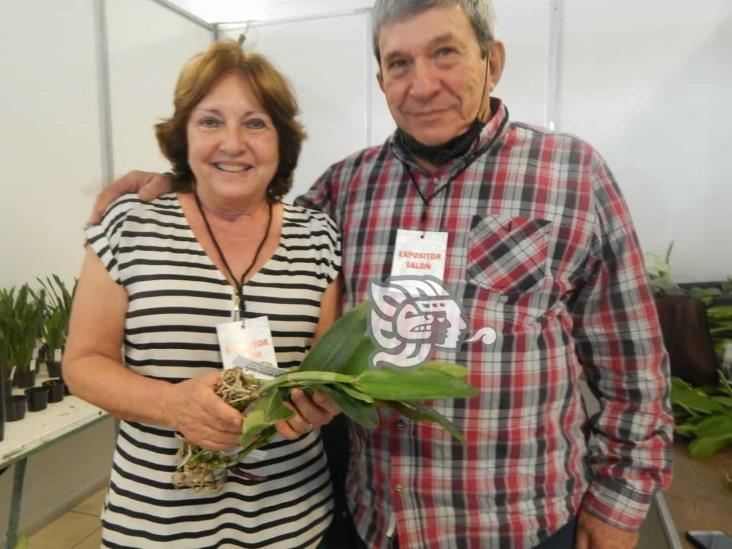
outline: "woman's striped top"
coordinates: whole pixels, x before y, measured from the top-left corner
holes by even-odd
[[[316,546],[331,520],[332,507],[329,474],[319,431],[314,431],[293,442],[276,437],[257,461],[250,457],[243,463],[256,479],[230,476],[222,491],[213,494],[174,489],[170,480],[177,463],[175,456],[179,443],[171,429],[121,420],[113,462],[110,484],[103,514],[103,544],[107,547],[167,547],[200,549],[206,547],[288,548]],[[142,375],[175,383],[221,366],[215,326],[230,319],[233,289],[203,250],[191,230],[175,194],[167,194],[151,203],[141,203],[134,194],[121,197],[107,212],[101,224],[86,229],[87,240],[102,261],[111,277],[127,291],[129,302],[124,334],[125,360],[129,368]],[[279,246],[271,259],[245,284],[246,317],[268,315],[279,367],[296,367],[305,355],[318,321],[321,296],[340,268],[340,245],[335,224],[324,214],[286,204]]]

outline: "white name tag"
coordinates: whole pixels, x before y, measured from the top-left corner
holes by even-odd
[[[244,321],[227,322],[217,325],[217,332],[224,369],[238,367],[260,379],[271,379],[282,373],[278,367],[267,316],[262,316]]]
[[[391,276],[432,276],[443,281],[445,267],[448,235],[446,232],[426,232],[398,229],[394,255],[392,262]]]

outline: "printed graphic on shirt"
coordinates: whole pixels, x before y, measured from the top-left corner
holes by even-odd
[[[420,365],[426,360],[434,346],[455,349],[459,347],[466,325],[458,300],[447,292],[438,279],[433,277],[391,277],[386,285],[372,283],[369,289],[370,298],[373,305],[371,311],[371,334],[377,349],[372,361],[373,365],[377,367],[386,364],[407,368]]]

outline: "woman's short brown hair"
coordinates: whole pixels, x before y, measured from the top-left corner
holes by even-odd
[[[299,113],[297,102],[285,78],[263,55],[254,53],[245,53],[236,41],[222,40],[213,43],[207,50],[191,58],[183,68],[176,84],[174,99],[174,113],[172,117],[155,125],[156,134],[161,151],[171,163],[175,179],[175,191],[191,190],[194,176],[188,162],[187,125],[191,112],[204,97],[219,78],[232,71],[239,71],[249,81],[258,100],[272,119],[278,135],[279,163],[277,170],[267,189],[267,197],[270,202],[279,201],[290,189],[305,133],[303,127],[296,118]]]

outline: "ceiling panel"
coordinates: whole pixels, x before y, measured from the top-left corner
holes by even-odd
[[[263,20],[276,18],[303,17],[364,8],[370,8],[373,4],[373,0],[226,0],[162,0],[177,6],[197,17],[210,23],[229,22],[236,22],[252,20]]]

